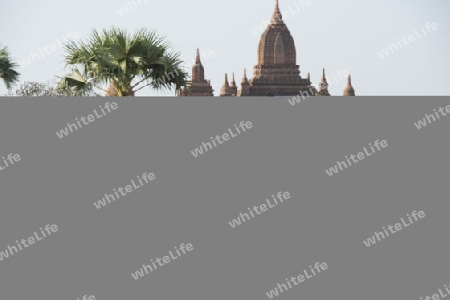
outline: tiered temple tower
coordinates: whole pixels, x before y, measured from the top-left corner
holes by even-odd
[[[199,49],[197,51],[195,63],[192,68],[192,81],[183,89],[178,91],[180,96],[213,96],[213,90],[210,84],[210,81],[205,80],[204,75],[204,68],[201,62],[200,58]]]
[[[276,1],[275,8],[270,23],[261,37],[258,48],[258,64],[254,66],[253,77],[249,82],[249,96],[282,96],[297,95],[302,92],[306,92],[310,93],[311,83],[309,79],[301,77],[299,67],[296,63],[296,50],[293,38],[282,17],[277,0]]]

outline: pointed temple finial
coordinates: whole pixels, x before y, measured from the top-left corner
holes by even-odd
[[[243,83],[245,83],[243,84],[248,83],[248,81],[246,73],[246,68],[244,68],[244,73],[241,81],[241,85]]]
[[[280,9],[279,10],[279,5],[278,0],[276,0],[275,8],[272,16],[271,23],[272,24],[282,24],[284,23],[282,19],[282,15]]]
[[[220,90],[220,96],[230,96],[232,95],[230,86],[229,86],[227,73],[225,73],[225,80],[223,85],[222,86]]]
[[[322,77],[320,81],[321,85],[323,85],[324,88],[327,88],[328,85],[325,74],[325,68],[323,68]]]
[[[237,96],[238,90],[237,86],[236,85],[234,74],[234,71],[232,74],[232,78],[231,82],[230,87],[231,96]]]
[[[201,64],[200,57],[199,48],[197,48],[196,59],[196,64]]]
[[[319,95],[324,96],[330,96],[328,89],[328,84],[325,75],[325,68],[323,68],[322,75],[322,77],[319,84]]]
[[[249,88],[250,84],[247,78],[246,69],[247,68],[244,68],[244,72],[243,77],[241,81],[241,89],[237,92],[237,96],[248,96],[249,94]]]
[[[355,91],[351,83],[351,75],[348,76],[347,85],[345,89],[344,90],[344,94],[342,95],[347,96],[355,96]]]

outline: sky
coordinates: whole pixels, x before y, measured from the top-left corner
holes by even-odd
[[[2,15],[0,19],[0,47],[7,46],[14,61],[19,62],[20,81],[56,82],[57,76],[63,76],[66,72],[64,61],[65,50],[60,46],[69,37],[86,40],[93,29],[101,30],[115,25],[132,33],[143,27],[154,30],[169,41],[172,49],[180,53],[189,74],[197,47],[199,47],[205,71],[205,78],[210,80],[217,97],[224,80],[224,74],[234,72],[238,88],[245,68],[248,78],[252,77],[253,67],[257,62],[257,49],[259,40],[273,12],[275,0],[216,1],[210,0],[175,0],[165,1],[143,0],[79,0],[75,1],[57,0],[20,0],[14,1],[0,0]],[[342,95],[346,82],[345,73],[352,74],[352,83],[357,95],[450,95],[450,86],[446,80],[450,66],[450,20],[448,16],[450,5],[449,0],[376,0],[278,0],[284,20],[294,39],[301,76],[305,78],[309,72],[313,83],[317,87],[325,67],[331,95]],[[138,92],[137,96],[174,96],[174,91],[156,92],[147,88]],[[0,82],[0,95],[5,95],[7,91],[4,85]]]

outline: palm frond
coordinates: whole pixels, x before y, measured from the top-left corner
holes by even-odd
[[[5,48],[0,49],[0,77],[3,81],[5,85],[8,90],[11,90],[14,85],[19,81],[19,76],[20,74],[15,70],[18,66],[18,64],[17,64],[11,60],[7,47],[3,47]]]
[[[181,65],[180,54],[175,52],[169,52],[169,46],[166,40],[155,32],[144,28],[140,29],[132,35],[121,29],[114,27],[105,29],[100,32],[93,30],[87,42],[71,41],[65,47],[67,52],[66,61],[66,66],[76,67],[77,73],[72,73],[65,77],[65,83],[75,88],[82,88],[86,85],[112,84],[117,91],[118,95],[132,95],[140,88],[147,86],[157,89],[167,89],[184,85],[187,77],[186,73],[182,71]]]

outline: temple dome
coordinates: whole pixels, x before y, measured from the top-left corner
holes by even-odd
[[[259,43],[258,52],[258,65],[283,65],[285,64],[296,65],[296,51],[293,37],[282,19],[277,0],[275,6],[271,21],[265,31],[262,35]]]

